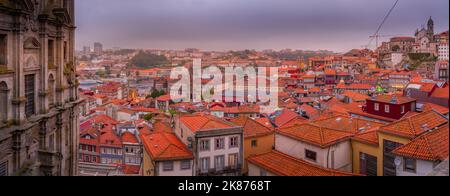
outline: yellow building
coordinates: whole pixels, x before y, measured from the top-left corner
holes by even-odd
[[[380,127],[379,129],[369,130],[365,132],[357,134],[352,140],[353,156],[353,173],[362,174],[370,176],[396,176],[395,154],[390,153],[395,149],[404,145],[423,134],[438,127],[442,126],[448,122],[446,118],[433,110],[404,118],[388,125]]]
[[[244,117],[240,117],[232,119],[231,122],[235,124],[243,127],[244,131],[244,159],[243,174],[247,174],[248,170],[247,158],[251,156],[258,155],[271,152],[273,150],[275,138],[274,137],[274,133],[273,129],[271,129],[256,121],[248,117],[242,116]]]

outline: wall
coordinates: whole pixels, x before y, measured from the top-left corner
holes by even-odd
[[[384,140],[387,140],[403,144],[409,143],[411,141],[409,139],[383,133],[378,133],[379,139],[379,146],[375,146],[363,143],[356,141],[352,141],[353,155],[353,172],[356,173],[360,173],[360,163],[359,156],[360,152],[361,152],[377,157],[377,170],[378,176],[383,176],[383,158],[384,154],[383,152],[384,144]]]
[[[398,119],[402,118],[405,114],[412,110],[413,106],[415,109],[415,102],[399,105],[386,103],[376,102],[371,100],[367,100],[366,106],[365,110],[366,108],[367,113],[373,114],[377,115],[394,119]],[[389,105],[390,109],[389,113],[385,113],[385,105]],[[379,103],[379,111],[375,111],[375,103]],[[405,106],[405,111],[403,114],[401,111],[401,106]]]
[[[404,161],[402,157],[402,164],[398,166],[397,167],[397,176],[426,176],[433,171],[434,167],[434,166],[433,162],[421,160],[416,160],[416,173],[412,173],[410,172],[404,171]]]
[[[326,168],[332,168],[332,163],[331,152],[334,151],[335,153],[334,169],[337,169],[343,171],[352,171],[351,146],[350,141],[345,141],[329,147],[324,149],[317,146],[313,145],[300,141],[279,134],[275,134],[275,146],[276,150],[289,155],[309,162]],[[305,149],[313,151],[317,153],[317,158],[315,162],[311,160],[306,159],[305,154]]]
[[[156,163],[156,167],[158,171],[158,176],[192,176],[193,174],[193,169],[194,165],[193,164],[193,160],[190,160],[191,164],[191,169],[183,170],[181,170],[181,162],[180,160],[176,160],[173,164],[174,165],[173,169],[175,170],[171,171],[164,171],[163,168],[163,162],[158,162]]]
[[[268,177],[269,176],[278,176],[274,174],[265,170],[266,169],[260,168],[260,167],[253,164],[249,164],[248,167],[248,176],[261,176],[261,170],[266,171]]]
[[[275,137],[274,133],[273,134],[263,136],[257,137],[244,138],[244,162],[243,173],[247,173],[248,172],[247,163],[247,159],[248,157],[253,155],[257,155],[270,152],[273,150],[275,143]],[[257,146],[252,148],[252,144],[251,146],[253,140],[257,140]]]

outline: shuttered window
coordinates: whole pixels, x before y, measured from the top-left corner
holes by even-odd
[[[26,75],[25,78],[25,94],[26,98],[25,113],[27,117],[31,116],[35,114],[35,75]]]
[[[1,162],[0,165],[0,176],[7,176],[8,174],[8,163],[6,160],[5,162]]]

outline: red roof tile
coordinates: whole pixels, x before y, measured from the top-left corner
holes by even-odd
[[[324,148],[350,138],[353,134],[348,132],[340,131],[332,129],[324,128],[311,124],[302,124],[284,128],[280,128],[278,132],[279,134],[309,143]]]
[[[140,143],[139,142],[134,134],[133,134],[129,132],[124,132],[122,135],[122,142],[127,143],[136,144]]]
[[[447,124],[438,129],[427,133],[415,139],[406,145],[402,146],[392,152],[401,156],[424,160],[433,161],[442,161],[447,159],[449,155],[449,125]]]
[[[449,121],[440,114],[434,111],[427,111],[429,112],[424,112],[411,117],[405,118],[380,128],[380,132],[388,133],[396,135],[413,139],[414,138],[424,133],[429,130],[433,129],[442,125]]]
[[[185,144],[180,141],[176,135],[172,133],[162,132],[158,132],[147,135],[141,135],[141,139],[143,143],[144,147],[146,151],[154,161],[178,160],[188,159],[192,159],[193,155],[191,151],[187,148]]]
[[[244,137],[247,138],[263,136],[272,134],[274,133],[273,130],[263,125],[248,117],[242,116],[243,117],[239,117],[231,119],[230,122],[231,122],[239,126],[242,126],[244,131]]]
[[[211,115],[197,114],[199,115],[188,115],[180,117],[180,122],[187,126],[191,131],[195,132],[204,130],[217,129],[223,129],[232,128],[235,126],[231,123]]]
[[[274,118],[274,124],[278,127],[280,127],[292,120],[293,120],[300,116],[296,113],[292,111],[285,109],[278,115],[278,116]]]
[[[295,158],[277,151],[272,151],[272,152],[254,156],[248,157],[248,162],[264,169],[271,173],[281,176],[353,176],[354,174],[329,169],[320,167],[300,159]]]
[[[448,86],[444,88],[436,88],[432,94],[431,93],[431,97],[440,98],[448,99],[449,97],[449,86]]]

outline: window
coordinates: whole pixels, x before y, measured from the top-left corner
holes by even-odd
[[[0,35],[0,66],[8,64],[7,63],[7,42],[6,35]]]
[[[375,111],[379,111],[379,104],[377,103],[374,104],[374,109]]]
[[[90,158],[87,154],[85,157],[85,162],[90,162]]]
[[[26,75],[25,78],[25,92],[26,100],[25,109],[25,113],[27,117],[31,116],[35,114],[35,75]]]
[[[52,107],[54,106],[55,94],[55,81],[53,75],[50,75],[48,79],[48,92],[49,90],[48,98],[49,106]]]
[[[331,151],[331,169],[335,169],[335,151]]]
[[[93,162],[97,162],[97,158],[94,156],[93,158]]]
[[[267,176],[267,171],[266,171],[262,169],[260,171],[260,176]]]
[[[305,152],[305,158],[307,159],[315,162],[317,158],[317,153],[313,151],[309,150],[306,149]]]
[[[8,174],[8,162],[6,161],[1,163],[0,164],[0,176],[7,176]]]
[[[55,145],[54,147],[55,143],[54,138],[54,134],[51,134],[49,137],[49,141],[48,145],[49,145],[48,147],[49,151],[53,152],[55,149]]]
[[[64,56],[64,61],[66,62],[68,58],[67,57],[67,42],[64,42],[64,50],[63,48],[64,52],[63,50]]]
[[[385,111],[386,113],[390,113],[390,106],[389,105],[385,105]]]
[[[407,172],[416,173],[416,161],[415,159],[405,158],[404,159],[404,171]]]
[[[186,161],[181,161],[181,170],[186,170],[191,169],[191,161],[189,160],[184,160]]]
[[[48,63],[49,67],[51,67],[55,66],[54,61],[55,61],[54,56],[54,41],[52,40],[48,40]]]
[[[251,147],[254,147],[252,148],[257,147],[257,140],[252,140],[251,143]]]
[[[225,139],[223,138],[219,138],[215,140],[215,148],[216,150],[225,149]]]
[[[378,169],[377,165],[378,165],[377,161],[377,157],[367,154],[361,152],[359,156],[360,162],[360,174],[368,176],[377,176],[378,174]]]
[[[238,164],[238,154],[230,154],[229,156],[228,165],[231,167],[236,167]]]
[[[215,169],[219,171],[223,170],[225,165],[225,156],[221,155],[223,156],[216,156],[215,159]]]
[[[163,162],[163,171],[173,171],[174,167],[172,166],[174,166],[172,161],[165,161],[167,162]]]
[[[6,83],[4,82],[0,82],[0,124],[7,121],[7,117],[8,111],[7,112],[8,102],[8,88]]]
[[[200,151],[209,151],[210,149],[210,143],[209,145],[210,141],[208,140],[201,140],[200,143]]]
[[[200,163],[201,161],[201,171],[204,172],[208,172],[208,171],[210,167],[210,158],[208,157],[206,158],[201,158]]]
[[[239,147],[239,145],[238,138],[240,137],[231,137],[230,140],[230,148],[234,148]]]
[[[401,106],[401,114],[404,114],[405,112],[405,106]]]

